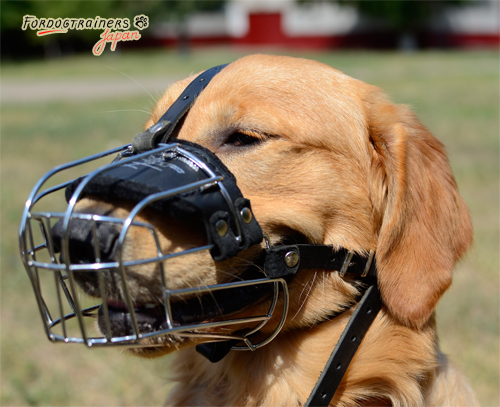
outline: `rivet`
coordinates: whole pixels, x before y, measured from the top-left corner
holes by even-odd
[[[186,96],[185,96],[181,99],[186,100],[189,98],[189,95],[188,95]]]
[[[298,264],[299,260],[299,255],[298,253],[294,251],[289,251],[291,252],[286,253],[285,258],[285,262],[287,266],[291,268],[296,266]]]
[[[252,213],[250,209],[246,207],[244,207],[241,211],[240,213],[244,222],[248,224],[249,223],[251,222],[252,218]]]
[[[163,128],[164,124],[165,123],[157,123],[153,125],[148,129],[149,132],[153,134],[157,132]]]
[[[162,153],[162,158],[165,160],[171,160],[176,158],[177,157],[177,153],[173,151],[166,151]]]
[[[222,220],[218,220],[216,224],[216,229],[218,233],[221,237],[225,236],[228,230],[228,226],[226,221]]]

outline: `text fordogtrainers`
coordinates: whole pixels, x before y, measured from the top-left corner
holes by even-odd
[[[134,17],[133,26],[138,30],[130,30],[131,24],[129,18],[101,18],[99,15],[94,18],[38,18],[33,15],[27,15],[23,16],[22,30],[30,29],[37,31],[37,36],[42,36],[60,33],[66,33],[70,30],[103,30],[99,40],[92,49],[94,56],[100,56],[103,52],[107,43],[111,44],[111,51],[115,51],[118,41],[132,41],[141,39],[140,30],[146,29],[149,25],[149,17],[142,14]]]

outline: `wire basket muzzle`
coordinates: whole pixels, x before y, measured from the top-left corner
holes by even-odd
[[[205,151],[193,145],[176,143],[134,156],[128,156],[130,151],[127,146],[58,167],[48,173],[38,182],[27,201],[20,229],[20,245],[22,258],[31,281],[48,337],[54,341],[84,343],[88,346],[120,345],[143,346],[148,338],[168,335],[189,336],[201,336],[218,340],[229,339],[243,341],[239,349],[252,349],[268,342],[279,332],[286,316],[288,297],[286,283],[281,279],[270,279],[258,273],[251,273],[249,280],[174,290],[168,288],[168,263],[173,257],[193,255],[207,250],[216,262],[229,258],[261,241],[262,233],[251,211],[250,204],[241,194],[232,175]],[[195,217],[202,219],[207,235],[207,244],[177,253],[163,253],[157,230],[154,225],[137,220],[137,215],[147,208],[180,220]],[[155,266],[161,283],[161,299],[154,310],[151,304],[144,304],[140,308],[134,303],[128,269],[147,264]],[[126,199],[137,203],[125,219],[97,214],[75,213],[75,205],[85,195],[105,199]],[[155,255],[144,259],[123,260],[123,246],[131,228],[142,228],[150,235],[155,247]],[[43,190],[42,186],[56,174],[85,163],[118,152],[119,159],[94,171],[83,177]],[[93,255],[93,261],[72,263],[70,249],[70,230],[72,222],[86,222]],[[234,317],[237,306],[226,302],[228,297],[238,298],[244,302],[265,298],[269,306],[265,312],[240,318]],[[119,229],[114,259],[101,258],[99,243],[99,230],[105,226]],[[54,193],[65,188],[68,204],[65,212],[36,211],[34,207]],[[282,312],[275,329],[267,338],[254,345],[250,338],[271,320],[278,307]],[[109,303],[109,288],[107,282],[112,277],[115,281],[115,289],[120,292],[121,304]],[[210,333],[220,327],[233,327],[227,332],[238,331],[237,327],[251,324],[252,328],[237,334]],[[94,291],[90,297],[81,291],[82,276],[93,281]],[[57,222],[62,230],[60,242],[54,242],[52,231]],[[200,299],[212,298],[213,305],[200,306]],[[220,303],[220,313],[211,311],[204,315],[207,309],[215,310]],[[117,319],[121,318],[120,328],[115,327]]]

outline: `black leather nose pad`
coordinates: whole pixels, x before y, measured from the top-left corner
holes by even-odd
[[[80,264],[92,263],[96,262],[95,237],[92,231],[92,222],[80,219],[72,219],[69,224],[69,248],[70,262]],[[110,223],[103,222],[97,224],[97,244],[99,249],[100,261],[113,261],[116,242],[120,232],[116,226]],[[54,249],[56,253],[61,252],[61,242],[64,237],[63,224],[63,220],[59,220],[52,228],[51,232],[54,245]],[[60,262],[64,262],[63,257]]]

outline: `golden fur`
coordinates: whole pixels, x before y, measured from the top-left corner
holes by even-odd
[[[434,318],[435,304],[451,283],[453,266],[471,245],[472,229],[467,208],[459,194],[442,145],[417,119],[407,107],[392,104],[380,89],[349,77],[330,67],[313,61],[284,57],[256,55],[240,59],[222,70],[202,93],[183,121],[176,137],[198,143],[215,152],[233,173],[244,196],[251,200],[253,211],[263,230],[276,243],[289,234],[299,233],[310,243],[325,244],[352,249],[359,253],[375,250],[381,294],[385,305],[364,339],[332,401],[335,406],[381,405],[404,406],[472,406],[478,404],[466,381],[438,350]],[[274,341],[255,352],[232,352],[218,364],[211,364],[194,351],[195,339],[166,338],[149,340],[159,345],[154,351],[135,350],[144,356],[159,356],[177,350],[174,367],[176,385],[169,397],[167,405],[300,406],[305,402],[352,312],[358,289],[352,281],[344,280],[335,272],[307,269],[295,277],[289,286],[291,302],[285,327]],[[166,269],[169,288],[189,287],[201,281],[207,285],[228,281],[256,256],[260,248],[253,247],[234,259],[215,264],[208,252],[179,258]],[[163,252],[178,251],[204,239],[195,229],[164,222],[159,214],[149,213],[141,216],[160,228]],[[145,265],[133,270],[131,290],[136,303],[148,303],[159,297],[160,284],[154,266]],[[125,257],[131,259],[154,250],[146,233],[132,230],[125,247]],[[153,125],[194,77],[192,77],[172,85],[158,103],[146,127]],[[107,204],[83,199],[77,209],[82,212],[114,211],[114,215],[123,217],[131,205],[124,203]],[[233,133],[241,133],[263,141],[246,147],[229,141]],[[347,305],[352,306],[350,310],[330,321],[327,316]]]

